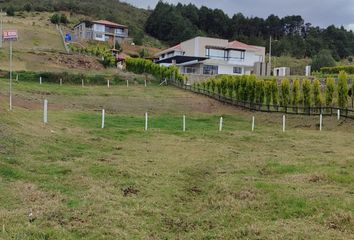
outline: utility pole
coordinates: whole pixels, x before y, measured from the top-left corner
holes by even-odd
[[[12,41],[10,41],[10,71],[9,88],[9,110],[12,111],[12,66],[13,56],[12,45]]]
[[[3,12],[1,8],[0,17],[0,37],[1,39],[0,44],[0,48],[4,47],[3,46]]]
[[[272,54],[272,37],[270,34],[270,38],[269,53],[269,75],[271,75],[272,66],[272,62],[271,58]]]

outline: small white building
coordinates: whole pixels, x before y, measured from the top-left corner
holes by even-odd
[[[156,63],[167,66],[174,64],[179,68],[181,73],[187,74],[208,75],[215,75],[222,74],[237,75],[250,74],[254,72],[255,63],[260,62],[264,62],[265,56],[265,48],[246,44],[238,41],[229,42],[228,40],[222,39],[203,37],[197,37],[183,42],[175,46],[161,52],[156,55]]]
[[[273,73],[274,76],[281,77],[290,76],[290,68],[288,67],[280,67],[278,68],[274,68]]]

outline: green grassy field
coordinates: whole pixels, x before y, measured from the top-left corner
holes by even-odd
[[[223,105],[213,100],[174,88],[150,85],[147,89],[140,85],[103,87],[64,86],[21,82],[14,84],[14,112],[8,112],[7,80],[0,81],[0,239],[354,239],[354,122],[350,120],[338,121],[334,118],[324,118],[324,131],[318,131],[318,117],[287,116],[287,133],[281,133],[281,116],[248,112],[229,106]],[[42,124],[42,105],[45,98],[49,100],[49,125]],[[103,107],[107,110],[106,129],[100,129],[100,112]],[[144,114],[147,110],[150,114],[149,131],[144,132]],[[224,132],[218,132],[218,120],[221,115],[225,120]],[[182,114],[187,115],[187,132],[182,132]],[[251,133],[251,118],[254,114],[256,118],[256,131]],[[33,222],[29,222],[28,215],[31,209],[35,218]]]

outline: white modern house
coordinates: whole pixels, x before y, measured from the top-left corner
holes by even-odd
[[[128,28],[127,26],[115,23],[105,20],[99,20],[97,21],[85,21],[81,22],[74,26],[75,34],[79,40],[89,40],[104,41],[112,43],[116,40],[117,42],[121,42],[128,38]]]
[[[265,59],[265,47],[249,45],[238,41],[230,41],[222,39],[203,37],[197,37],[181,43],[175,46],[161,52],[156,55],[156,63],[167,66],[171,65],[175,65],[180,69],[181,73],[187,74],[208,75],[226,74],[237,75],[250,74],[254,72],[255,64],[260,62],[263,63]]]

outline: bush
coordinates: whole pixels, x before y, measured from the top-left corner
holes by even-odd
[[[348,86],[347,77],[348,79],[346,72],[342,71],[339,73],[338,80],[338,85],[337,89],[338,99],[338,106],[342,108],[346,108],[348,103]]]
[[[268,109],[270,105],[272,100],[272,82],[270,81],[265,81],[264,91],[265,93],[265,100],[266,104],[268,107]]]
[[[337,64],[336,63],[330,51],[328,50],[322,50],[313,58],[312,63],[312,70],[315,71],[319,71],[324,67],[333,67]]]
[[[13,6],[12,5],[8,7],[7,6],[6,13],[9,17],[10,16],[15,16],[15,10]]]
[[[59,14],[56,13],[52,15],[50,19],[51,23],[56,24],[60,24],[60,20],[61,18]]]
[[[310,107],[311,105],[311,94],[312,96],[311,91],[311,84],[309,80],[307,79],[306,78],[303,82],[302,87],[303,99],[303,103],[304,107]]]
[[[300,82],[299,80],[295,80],[293,83],[292,88],[292,101],[291,101],[293,106],[297,107],[300,103],[301,98],[300,89]]]
[[[326,106],[332,106],[334,96],[335,88],[335,80],[332,78],[327,78],[326,81],[326,89],[325,102]]]
[[[265,93],[264,92],[264,80],[257,80],[256,82],[255,95],[256,103],[259,104],[263,104],[264,100]]]
[[[25,11],[30,12],[32,11],[32,4],[30,3],[26,3],[23,8]]]
[[[321,107],[322,105],[322,101],[321,86],[320,82],[317,78],[315,81],[314,79],[313,86],[313,93],[314,105],[317,107]]]
[[[286,79],[281,82],[281,104],[286,107],[289,105],[290,101],[290,84],[288,79]]]
[[[276,79],[272,79],[271,83],[272,87],[271,90],[272,88],[272,99],[273,105],[278,105],[279,103],[279,91],[278,84]]]
[[[256,99],[256,80],[255,76],[249,76],[248,78],[247,85],[247,89],[248,101],[251,103],[255,103]]]

